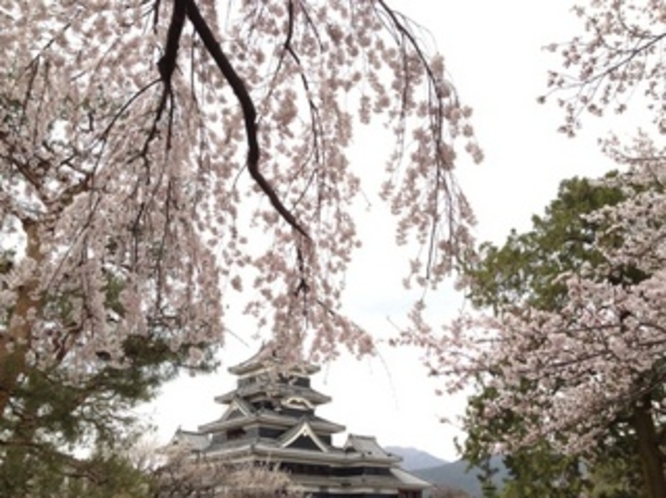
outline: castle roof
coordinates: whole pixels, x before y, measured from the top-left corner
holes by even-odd
[[[257,353],[247,360],[243,362],[228,368],[229,372],[235,375],[240,376],[257,373],[258,371],[280,367],[288,366],[293,373],[299,373],[303,375],[310,375],[316,373],[320,370],[319,366],[298,359],[300,355],[286,354],[277,347],[273,341],[263,344]]]

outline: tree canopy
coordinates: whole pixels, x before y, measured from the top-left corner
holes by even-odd
[[[658,479],[655,489],[663,489],[663,473],[653,418],[664,410],[661,391],[664,380],[663,361],[666,343],[664,339],[663,235],[664,223],[663,169],[660,163],[632,165],[626,173],[605,180],[604,185],[621,191],[624,200],[591,212],[585,219],[596,228],[588,248],[597,262],[579,261],[572,267],[564,267],[553,276],[556,308],[539,307],[539,301],[505,299],[498,313],[485,315],[467,314],[455,321],[440,342],[430,346],[436,371],[450,376],[450,387],[457,390],[463,382],[483,378],[495,394],[484,405],[484,417],[490,419],[506,410],[517,414],[523,424],[520,431],[507,434],[504,450],[530,446],[543,439],[565,454],[598,454],[616,421],[628,417],[638,440],[643,464],[653,464],[646,481]],[[546,267],[577,256],[570,253],[570,245],[565,244],[548,256]],[[530,272],[531,283],[539,284],[539,272]],[[517,285],[511,281],[498,289],[512,291]]]
[[[471,212],[453,178],[454,136],[466,137],[468,149],[477,155],[466,109],[445,77],[442,57],[426,53],[413,23],[381,1],[353,2],[231,2],[224,11],[215,3],[190,0],[119,2],[104,0],[89,2],[19,2],[3,9],[1,18],[3,47],[1,144],[3,180],[0,201],[3,231],[21,246],[11,272],[3,278],[2,307],[8,317],[1,350],[19,369],[26,360],[48,364],[66,356],[70,372],[86,370],[101,349],[120,365],[123,361],[122,343],[127,335],[159,333],[174,351],[184,343],[220,342],[224,335],[224,290],[245,290],[247,313],[300,343],[304,333],[315,330],[314,349],[324,353],[338,343],[367,351],[361,332],[338,318],[342,276],[359,238],[349,208],[359,189],[359,173],[347,156],[353,133],[361,124],[383,118],[397,138],[396,152],[388,159],[386,179],[380,189],[397,216],[399,239],[414,236],[428,247],[426,271],[435,282],[443,276],[456,249],[466,242],[465,231]],[[116,309],[106,306],[106,288],[111,280],[120,283]],[[67,295],[68,310],[45,304]],[[248,246],[258,231],[267,243]],[[191,347],[191,363],[196,364],[201,355]],[[3,385],[13,376],[2,369]]]
[[[469,251],[472,212],[454,177],[454,165],[460,147],[481,160],[470,121],[471,110],[460,102],[439,54],[427,48],[427,33],[382,0],[234,0],[224,3],[208,0],[21,0],[0,4],[0,188],[0,435],[4,482],[19,475],[12,471],[42,455],[57,455],[57,475],[89,475],[72,455],[75,444],[92,437],[105,456],[122,409],[147,396],[178,367],[207,368],[226,335],[227,305],[233,300],[285,348],[330,359],[343,346],[360,355],[374,351],[372,336],[347,319],[340,307],[345,271],[363,239],[351,209],[365,187],[362,177],[368,166],[352,163],[350,149],[357,131],[379,122],[394,139],[395,146],[382,166],[383,180],[377,187],[395,217],[396,242],[419,245],[410,269],[420,284],[437,286]],[[603,146],[624,170],[602,182],[602,189],[620,197],[555,231],[563,246],[550,253],[551,240],[511,235],[508,252],[485,246],[481,256],[494,262],[481,287],[468,278],[461,281],[478,305],[494,307],[494,312],[464,314],[439,334],[425,321],[418,301],[398,342],[423,346],[432,372],[445,377],[451,393],[481,380],[492,396],[484,400],[484,419],[510,412],[522,420],[518,430],[505,435],[504,450],[544,443],[561,454],[594,454],[624,419],[637,439],[649,497],[666,495],[653,418],[663,412],[666,288],[664,236],[666,162],[658,139],[664,132],[663,58],[664,6],[652,0],[625,2],[599,0],[574,9],[583,26],[581,36],[551,49],[562,55],[562,68],[550,73],[548,85],[566,112],[561,130],[573,136],[587,113],[625,112],[630,103],[649,110],[651,118],[630,144],[610,136]],[[515,248],[543,242],[545,250],[526,255]]]
[[[553,43],[547,48],[561,57],[561,66],[549,72],[547,81],[548,92],[538,100],[543,102],[555,97],[557,104],[565,111],[565,120],[559,130],[573,136],[580,127],[585,116],[605,117],[614,114],[625,114],[633,105],[642,110],[642,124],[661,132],[666,130],[664,118],[664,97],[661,86],[666,68],[663,59],[664,47],[663,40],[666,35],[666,26],[664,22],[664,6],[661,2],[650,0],[633,0],[629,2],[618,2],[614,0],[601,0],[593,2],[578,2],[573,8],[573,13],[580,23],[581,32],[571,40],[561,43]],[[648,121],[644,116],[652,116]]]
[[[663,413],[664,302],[664,178],[666,167],[661,139],[663,135],[663,65],[664,7],[660,2],[643,1],[625,2],[601,1],[578,5],[573,11],[584,22],[581,34],[569,42],[549,47],[563,56],[563,66],[549,75],[550,94],[540,100],[554,98],[566,110],[561,131],[574,136],[586,114],[605,116],[613,112],[622,113],[632,106],[646,110],[634,139],[630,142],[613,135],[602,140],[602,149],[617,162],[622,174],[604,180],[601,185],[620,190],[623,200],[595,210],[584,218],[595,228],[595,238],[589,242],[595,258],[558,269],[560,254],[570,259],[569,243],[546,256],[547,263],[515,276],[515,281],[487,288],[504,299],[497,314],[465,314],[448,327],[440,338],[421,340],[415,334],[405,339],[429,347],[433,373],[445,375],[449,389],[455,392],[482,377],[494,396],[484,404],[484,418],[489,419],[508,410],[521,419],[521,430],[505,434],[505,452],[546,442],[563,455],[600,454],[619,420],[626,422],[638,443],[633,453],[641,462],[647,497],[666,495],[663,474],[663,459],[654,423]],[[510,294],[525,284],[542,285],[540,269],[559,271],[546,286],[556,293],[543,303]],[[551,297],[560,299],[555,308],[548,308]],[[511,260],[506,267],[531,262]]]
[[[585,265],[596,266],[605,263],[597,241],[607,228],[588,216],[596,210],[617,205],[625,198],[618,187],[605,185],[603,181],[574,178],[561,183],[557,198],[547,206],[543,215],[532,217],[532,229],[519,234],[514,230],[500,247],[487,243],[481,245],[478,257],[470,261],[464,271],[471,300],[476,306],[490,308],[497,316],[518,306],[530,306],[536,309],[556,312],[567,305],[568,286],[557,278],[565,271],[573,272]],[[503,460],[510,474],[501,493],[501,497],[524,496],[578,496],[584,491],[593,496],[619,497],[628,492],[636,493],[643,488],[637,449],[636,432],[630,425],[630,408],[608,423],[606,436],[598,448],[588,448],[584,455],[568,454],[551,442],[558,434],[551,434],[536,443],[511,449]],[[480,392],[470,402],[465,420],[467,436],[463,449],[464,458],[476,465],[482,465],[497,446],[522,437],[534,422],[509,405],[487,417],[487,410],[492,409],[497,392],[494,386],[503,374],[500,368],[476,379]],[[514,388],[514,396],[520,397],[539,387],[525,377]],[[618,181],[618,172],[608,174],[605,180]],[[550,391],[557,397],[557,387]],[[655,419],[658,433],[661,424]],[[538,343],[533,347],[537,355]]]
[[[114,427],[125,409],[148,396],[178,368],[210,368],[214,351],[226,338],[226,310],[231,300],[260,326],[267,328],[284,348],[329,358],[345,345],[357,355],[373,351],[372,337],[345,318],[340,306],[345,271],[364,234],[358,233],[352,210],[367,167],[384,171],[384,181],[376,187],[395,215],[397,242],[419,241],[423,263],[413,271],[435,285],[444,278],[457,254],[468,242],[472,214],[452,172],[459,147],[481,160],[470,123],[471,110],[460,102],[439,54],[429,48],[425,31],[383,1],[295,0],[280,1],[126,0],[55,1],[23,0],[0,5],[0,45],[4,62],[0,70],[0,405],[3,478],[22,479],[11,470],[50,454],[59,478],[84,475],[81,460],[71,457],[78,444],[99,445],[102,456],[116,442]],[[350,150],[356,130],[379,122],[394,139],[395,149],[375,165],[351,163]],[[36,480],[25,478],[25,493],[37,493]]]

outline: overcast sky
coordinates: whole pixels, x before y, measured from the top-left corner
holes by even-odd
[[[550,42],[567,40],[579,27],[574,16],[568,12],[569,0],[394,0],[388,2],[427,28],[433,35],[461,98],[474,108],[474,125],[487,159],[480,165],[460,164],[458,174],[478,218],[477,239],[501,242],[511,228],[527,229],[531,215],[540,211],[555,195],[559,181],[574,175],[597,176],[613,166],[598,150],[596,138],[605,132],[601,123],[590,122],[586,132],[575,139],[566,139],[555,131],[563,115],[554,104],[538,105],[535,98],[545,91],[546,69],[557,67],[559,58],[540,48]],[[334,397],[331,405],[321,408],[321,415],[347,426],[348,433],[376,435],[381,445],[415,446],[447,460],[457,458],[452,438],[459,433],[454,425],[439,423],[440,417],[463,413],[463,400],[434,396],[434,385],[420,365],[418,352],[380,347],[381,357],[356,362],[347,358],[327,366],[312,380],[315,388]],[[391,328],[389,319],[398,321],[410,304],[400,283],[403,260],[400,253],[392,250],[392,236],[379,208],[358,214],[363,224],[372,228],[372,233],[365,232],[365,244],[351,270],[348,278],[347,313],[370,330],[384,336]],[[178,427],[193,429],[220,416],[225,407],[213,403],[212,398],[235,387],[226,368],[251,356],[259,345],[229,338],[222,357],[223,367],[211,376],[180,379],[165,388],[162,397],[149,409],[164,439]],[[443,290],[432,299],[442,318],[455,312],[462,300],[451,291]],[[374,160],[367,146],[357,160],[365,162]]]

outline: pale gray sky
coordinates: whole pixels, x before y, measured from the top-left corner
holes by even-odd
[[[564,41],[579,28],[573,15],[568,12],[569,0],[430,0],[394,0],[389,2],[427,28],[433,35],[462,99],[474,108],[474,125],[487,159],[478,167],[467,161],[459,164],[458,175],[478,217],[478,239],[500,242],[510,228],[527,229],[531,215],[540,211],[555,196],[559,180],[575,175],[597,176],[613,166],[598,150],[596,137],[606,132],[600,123],[589,122],[587,130],[573,141],[555,133],[563,114],[553,105],[537,105],[536,98],[545,91],[546,69],[558,66],[558,58],[540,48],[553,41]],[[434,385],[418,362],[418,351],[381,348],[382,356],[359,362],[346,358],[325,367],[313,380],[314,386],[333,397],[333,404],[320,410],[322,415],[347,426],[350,433],[376,435],[381,445],[415,446],[450,461],[457,458],[452,439],[458,432],[454,426],[438,423],[439,417],[460,415],[464,407],[463,400],[434,396]],[[348,281],[347,312],[362,325],[384,336],[391,327],[387,316],[399,322],[411,301],[400,284],[404,258],[392,243],[390,224],[385,222],[380,209],[358,214],[364,227],[373,227],[364,233],[366,241],[350,271]],[[226,372],[226,368],[247,358],[255,352],[259,344],[244,345],[229,337],[220,371],[207,377],[183,378],[166,387],[160,399],[150,409],[162,438],[168,438],[179,425],[190,429],[219,417],[224,407],[214,404],[211,398],[234,387],[233,380]],[[444,319],[460,306],[460,298],[448,289],[431,296],[432,314]],[[364,147],[367,156],[359,153],[359,162],[372,161],[372,148]],[[244,325],[240,319],[234,330],[242,334]]]

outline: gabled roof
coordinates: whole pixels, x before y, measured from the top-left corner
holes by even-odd
[[[281,448],[286,448],[292,445],[297,440],[302,437],[309,439],[323,452],[330,452],[330,447],[319,438],[312,428],[307,420],[302,420],[299,424],[295,426],[280,437],[279,441]]]
[[[299,408],[310,409],[314,410],[315,406],[305,397],[301,396],[297,394],[286,396],[281,402],[282,406],[294,408]]]
[[[235,397],[228,406],[227,410],[223,414],[219,421],[222,422],[230,419],[235,418],[239,415],[245,417],[252,415],[255,411],[254,407],[249,403],[241,398]]]
[[[402,461],[400,457],[387,453],[377,442],[375,437],[371,436],[363,436],[350,434],[343,447],[346,452],[351,452],[349,451],[360,453],[361,455],[371,457],[377,459],[397,462]]]
[[[178,428],[170,442],[170,446],[181,445],[195,451],[202,451],[210,445],[210,439],[207,435],[192,431],[188,431]]]
[[[241,411],[235,408],[230,415],[199,426],[198,430],[203,433],[210,433],[236,427],[263,425],[274,427],[282,427],[286,430],[298,424],[301,418],[299,416],[263,409],[256,410],[246,417],[234,416]],[[341,432],[345,430],[345,426],[335,423],[323,418],[313,415],[308,415],[307,418],[312,428],[318,433],[328,435]]]
[[[237,388],[237,389],[215,397],[214,401],[218,403],[225,404],[231,403],[237,397],[246,398],[261,397],[264,395],[279,399],[296,397],[300,397],[305,399],[314,405],[324,404],[331,401],[331,397],[317,391],[309,387],[284,384],[267,380],[255,382],[251,384]]]
[[[432,483],[420,478],[413,474],[399,467],[392,467],[390,470],[393,476],[395,477],[402,483],[403,487],[408,487],[412,489],[424,489],[432,487]]]
[[[251,404],[239,397],[234,397],[221,417],[215,421],[199,426],[199,431],[205,431],[217,426],[222,425],[226,422],[237,419],[243,419],[249,417],[253,417],[257,412]]]
[[[236,375],[244,375],[254,371],[259,371],[265,369],[275,369],[285,365],[285,358],[282,358],[278,348],[272,340],[263,344],[258,352],[246,361],[228,368],[229,372]],[[309,375],[319,371],[320,367],[303,361],[294,364],[289,370],[294,370],[294,373],[301,373],[305,375]]]

